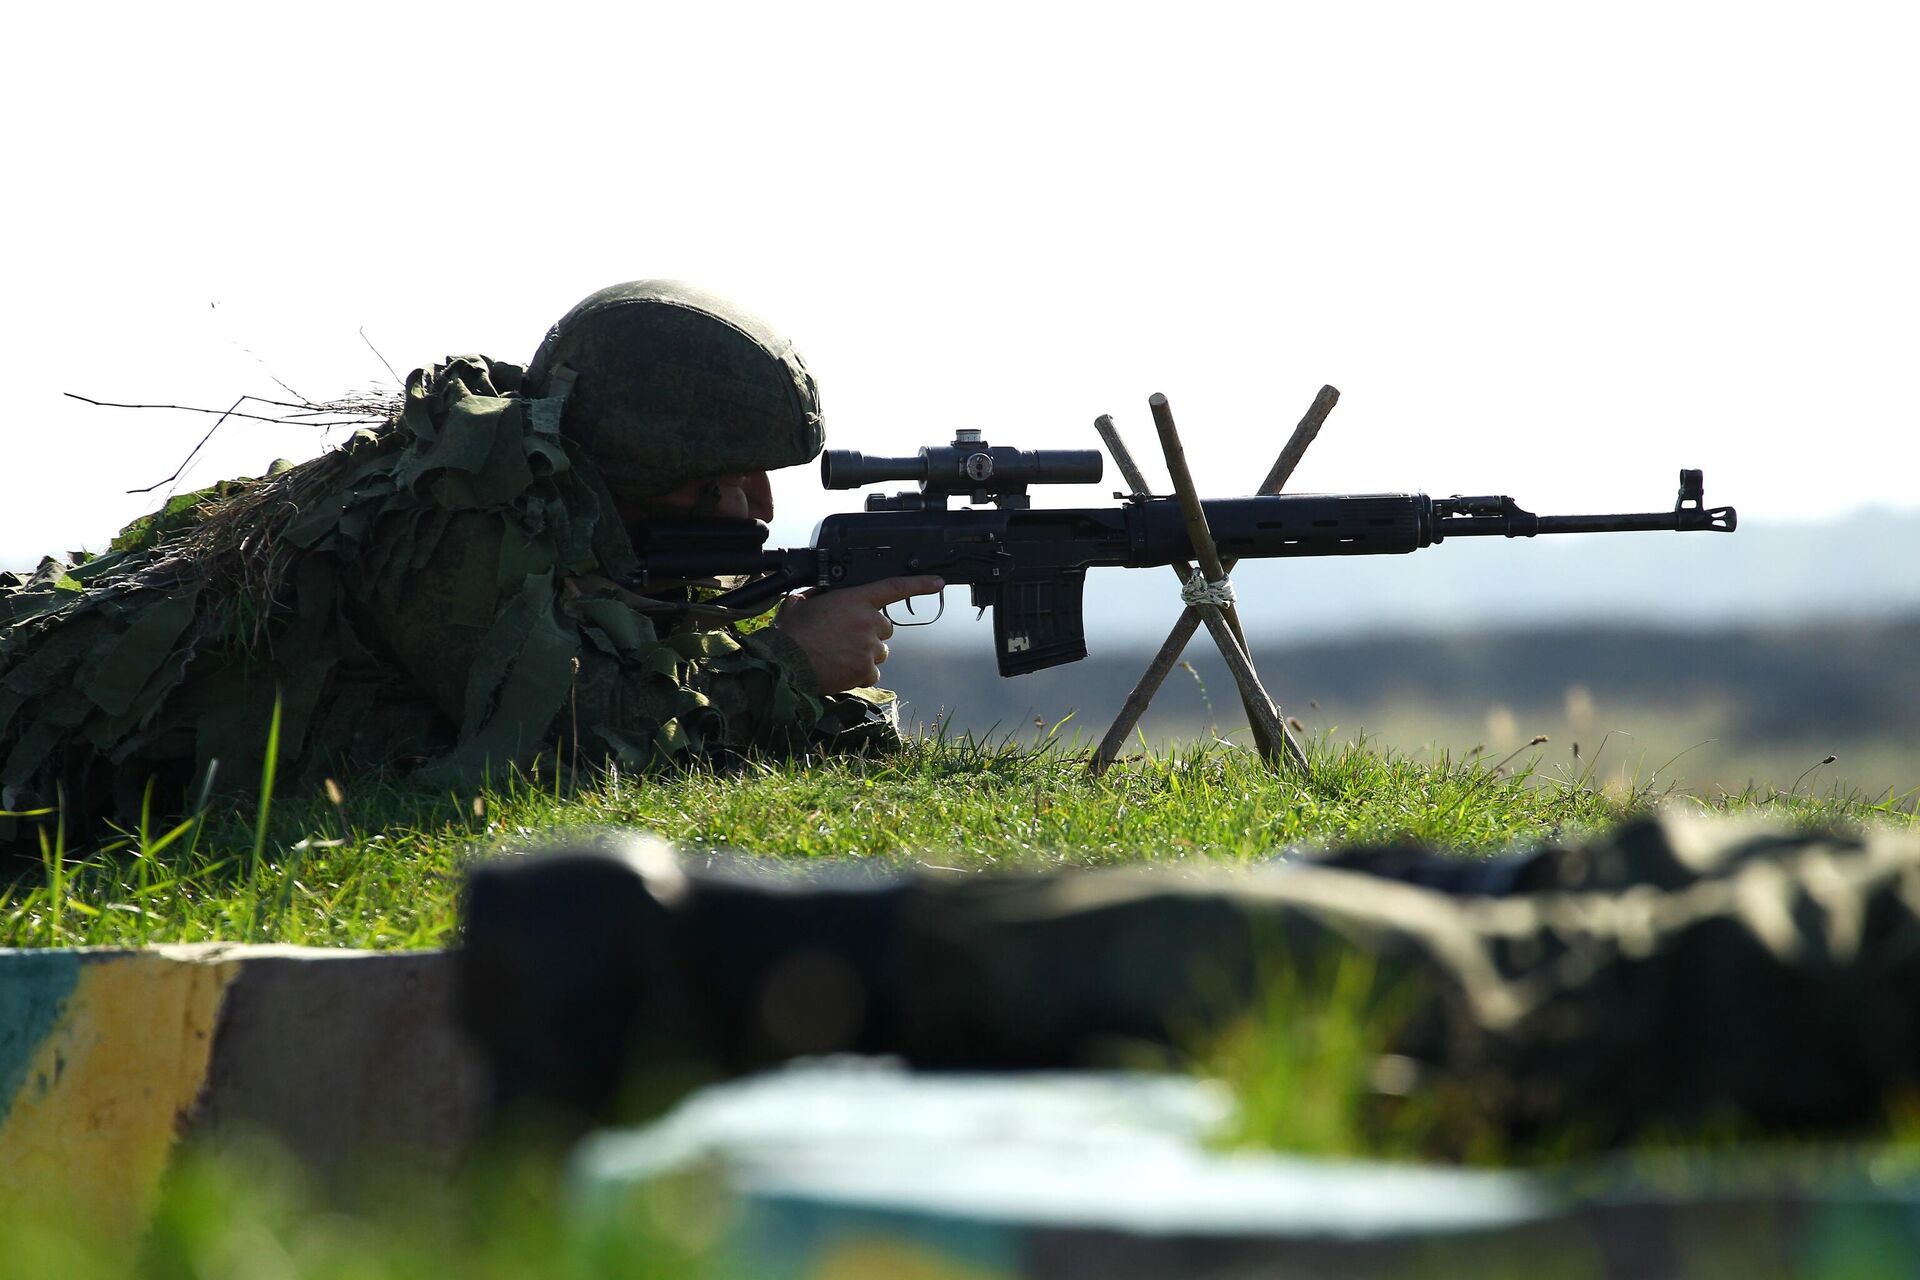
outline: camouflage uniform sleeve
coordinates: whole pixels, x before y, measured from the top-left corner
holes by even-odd
[[[801,685],[818,697],[820,708],[809,738],[814,748],[834,753],[897,749],[900,744],[897,696],[890,690],[874,687],[857,688],[834,694],[820,694],[812,664],[800,646],[775,628],[767,627],[743,637],[749,649],[763,644],[766,658],[796,672]]]
[[[557,608],[582,638],[578,676],[554,729],[562,750],[588,758],[611,758],[631,768],[682,758],[756,750],[780,753],[802,750],[823,709],[810,669],[791,644],[735,635],[730,629],[670,628],[671,615],[648,615],[610,593],[590,591],[561,597]]]
[[[1438,1148],[1477,1129],[1531,1153],[1683,1135],[1887,1133],[1920,1094],[1920,837],[1910,830],[1810,831],[1669,813],[1537,855],[1517,893],[1455,895],[1346,867],[1302,861],[1241,875],[1142,868],[1015,878],[929,876],[912,882],[889,954],[893,970],[868,986],[908,993],[886,1049],[945,1067],[1082,1064],[1129,1040],[1190,1046],[1247,1014],[1265,1018],[1282,995],[1290,1018],[1331,990],[1344,964],[1371,975],[1364,1016],[1431,1108]],[[764,910],[741,919],[763,957],[782,922]],[[701,922],[713,956],[729,952],[719,920]],[[1376,1100],[1383,1116],[1402,1100],[1384,1093]]]

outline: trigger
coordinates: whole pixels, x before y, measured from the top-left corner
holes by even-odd
[[[917,627],[931,625],[944,616],[945,598],[943,589],[939,595],[940,607],[933,619],[925,621],[905,622],[892,618],[890,612],[891,605],[885,607],[881,612],[897,627]],[[908,614],[916,616],[909,600],[895,603],[906,603]]]

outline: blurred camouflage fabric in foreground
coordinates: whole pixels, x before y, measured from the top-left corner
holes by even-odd
[[[472,874],[466,900],[466,1017],[490,1052],[503,1106],[532,1100],[603,1118],[626,1100],[812,1053],[892,1054],[925,1069],[1085,1067],[1124,1059],[1144,1045],[1186,1050],[1259,1007],[1266,986],[1333,974],[1345,959],[1366,956],[1384,976],[1370,996],[1392,1015],[1390,1093],[1430,1096],[1521,1145],[1577,1133],[1583,1145],[1605,1146],[1652,1134],[1731,1126],[1742,1132],[1835,1132],[1881,1124],[1910,1104],[1920,1083],[1920,837],[1909,831],[1799,832],[1669,816],[1627,825],[1605,836],[1498,860],[1451,858],[1412,848],[1361,848],[1245,869],[1133,869],[1002,875],[892,874],[849,866],[798,872],[738,858],[685,859],[653,839],[622,836],[483,865]]]

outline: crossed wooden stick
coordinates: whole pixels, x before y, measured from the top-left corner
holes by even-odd
[[[1200,567],[1180,562],[1173,566],[1188,604],[1148,668],[1127,699],[1088,765],[1097,777],[1111,764],[1199,626],[1205,623],[1239,689],[1258,750],[1269,761],[1283,760],[1304,774],[1308,767],[1305,754],[1255,673],[1226,578],[1236,562],[1221,561],[1186,463],[1185,455],[1165,395],[1151,395],[1149,405]],[[1336,388],[1326,385],[1293,432],[1257,492],[1262,495],[1279,494],[1340,397]],[[1150,492],[1144,476],[1108,415],[1102,415],[1094,424],[1136,498],[1145,498]]]

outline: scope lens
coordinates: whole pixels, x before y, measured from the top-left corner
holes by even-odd
[[[897,481],[919,482],[927,476],[927,461],[924,456],[902,457],[868,456],[853,450],[829,450],[822,453],[821,472],[823,486],[832,489],[849,489],[877,483]]]

